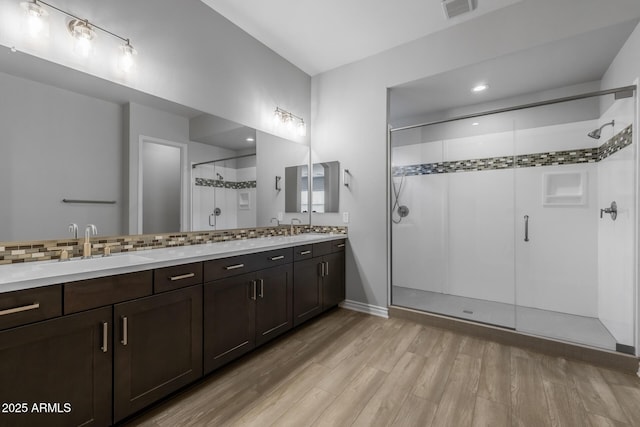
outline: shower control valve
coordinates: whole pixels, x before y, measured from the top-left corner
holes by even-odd
[[[600,209],[600,218],[603,218],[603,214],[606,213],[610,214],[613,221],[614,220],[615,221],[617,217],[617,203],[614,201],[612,201],[610,207],[602,209]]]

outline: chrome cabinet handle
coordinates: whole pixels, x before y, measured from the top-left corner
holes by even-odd
[[[2,316],[21,312],[38,309],[40,306],[38,302],[32,304],[13,308],[0,311],[0,316]]]
[[[122,345],[126,346],[128,343],[128,320],[126,316],[124,316],[120,319],[122,319],[122,337],[121,341]]]
[[[226,270],[233,270],[241,268],[245,267],[244,266],[244,264],[235,264],[237,265],[233,265],[225,267]]]
[[[323,277],[325,276],[325,266],[324,262],[322,262],[318,264],[320,269],[320,276]]]
[[[171,276],[170,279],[171,281],[175,281],[184,279],[191,278],[195,276],[195,273],[187,273],[189,274],[185,274],[176,276]]]
[[[301,250],[300,255],[307,255],[312,253],[312,251],[310,250],[304,250],[306,251],[302,251]]]
[[[524,216],[525,226],[525,232],[524,241],[527,242],[529,241],[529,216],[527,215]]]
[[[106,322],[102,322],[102,344],[101,349],[104,354],[108,351],[108,323]]]
[[[252,288],[252,293],[250,297],[250,299],[255,301],[257,298],[257,285],[256,280],[252,280],[251,282]]]
[[[345,245],[343,242],[342,244],[338,244],[337,247],[337,248],[341,248],[345,247]]]
[[[272,261],[280,260],[285,258],[285,256],[281,255],[279,256],[275,256],[270,258],[271,262]]]
[[[325,274],[328,275],[329,275],[329,262],[327,262],[329,261],[325,262],[326,266],[326,270]]]
[[[264,298],[264,280],[262,279],[258,279],[258,281],[260,285],[258,296],[261,298]]]

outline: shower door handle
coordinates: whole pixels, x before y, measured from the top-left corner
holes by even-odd
[[[524,233],[525,233],[524,237],[524,241],[527,242],[529,241],[529,216],[527,215],[524,216],[525,226]]]
[[[209,217],[209,226],[214,227],[216,226],[216,215],[214,214],[210,214]],[[213,218],[213,225],[212,222],[212,216]]]

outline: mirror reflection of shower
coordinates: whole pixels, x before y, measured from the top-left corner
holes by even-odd
[[[246,227],[255,227],[257,223],[256,198],[256,158],[255,153],[242,155],[228,156],[209,161],[192,164],[192,231],[213,230],[219,230]]]
[[[612,121],[604,124],[599,128],[592,131],[588,133],[588,136],[595,139],[600,139],[602,130],[605,127],[610,125],[613,126],[615,125],[615,121],[613,119]]]
[[[391,219],[394,224],[400,224],[403,218],[407,217],[409,214],[409,208],[405,205],[400,205],[400,197],[405,181],[406,175],[404,171],[402,171],[399,184],[396,181],[396,177],[392,177],[392,185],[394,201],[392,205],[391,212]]]

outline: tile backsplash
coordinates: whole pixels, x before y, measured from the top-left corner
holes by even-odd
[[[243,240],[262,237],[283,236],[289,235],[291,226],[280,226],[278,227],[265,227],[247,228],[213,231],[186,232],[142,235],[130,235],[107,237],[97,237],[91,238],[93,256],[103,254],[105,246],[111,247],[111,254],[163,248],[222,242],[236,240]],[[70,257],[81,257],[83,248],[84,238],[78,239],[68,239],[37,241],[0,242],[0,265],[51,260],[59,259],[62,252],[66,250]],[[347,227],[294,225],[294,233],[322,233],[347,234]]]

